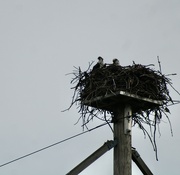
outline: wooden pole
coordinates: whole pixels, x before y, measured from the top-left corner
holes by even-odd
[[[131,114],[132,116],[131,107],[127,105],[125,106],[118,106],[114,111],[114,139],[117,140],[117,144],[114,148],[114,175],[131,175],[132,171],[131,164],[132,155],[131,146]]]
[[[74,168],[68,173],[65,175],[77,175],[86,168],[92,163],[95,161],[104,154],[116,145],[116,141],[107,141],[107,142],[92,154],[83,161],[78,165]]]
[[[141,171],[144,175],[153,175],[153,173],[151,171],[140,156],[139,153],[135,150],[137,149],[132,149],[132,159],[136,164]]]

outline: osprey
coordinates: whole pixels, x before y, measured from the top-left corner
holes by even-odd
[[[93,70],[95,70],[99,68],[102,68],[104,65],[103,58],[99,56],[98,58],[98,62],[97,63],[93,68]]]
[[[115,58],[114,60],[113,58],[113,65],[117,66],[121,65],[119,63],[119,60]]]

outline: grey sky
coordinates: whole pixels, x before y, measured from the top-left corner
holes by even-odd
[[[158,70],[157,56],[160,57],[163,74],[176,73],[179,75],[171,77],[175,88],[180,91],[180,85],[179,81],[180,73],[179,65],[180,51],[180,2],[177,0],[125,0],[114,0],[110,1],[106,0],[75,0],[77,1],[55,0],[0,0],[0,78],[1,82],[0,91],[0,137],[1,141],[0,148],[0,165],[28,153],[81,132],[81,122],[74,126],[79,116],[76,106],[69,111],[64,113],[60,112],[69,106],[73,92],[70,83],[72,76],[64,75],[73,71],[73,66],[80,66],[84,70],[88,67],[88,63],[92,61],[96,61],[97,57],[101,55],[107,63],[111,63],[113,58],[118,58],[123,66],[132,64],[133,59],[136,63],[147,64],[155,63]],[[102,145],[106,141],[112,139],[112,133],[108,126],[99,129],[34,155],[0,168],[0,174],[7,175],[11,174],[16,175],[41,175],[57,174],[61,175],[65,174],[90,154]],[[179,150],[180,144],[179,131],[179,104],[170,108],[171,112],[170,118],[173,128],[174,136],[171,137],[168,121],[164,118],[160,125],[161,136],[157,135],[158,155],[159,161],[155,161],[155,156],[148,138],[144,139],[142,132],[137,128],[133,128],[133,144],[152,171],[156,175],[168,174],[179,175],[179,167],[180,157]],[[113,164],[112,151],[110,151],[96,162],[85,170],[81,175],[90,175],[94,174],[103,175],[108,175],[113,174]],[[178,101],[180,97],[170,88],[171,96]],[[133,165],[133,175],[140,174],[137,168]],[[93,127],[102,123],[96,120],[91,123],[92,128]]]

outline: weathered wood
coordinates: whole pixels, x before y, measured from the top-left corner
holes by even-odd
[[[137,149],[132,149],[132,159],[136,164],[141,171],[144,175],[153,175],[153,173],[151,171],[140,156],[139,153],[135,150]]]
[[[105,153],[116,145],[116,141],[107,141],[106,143],[93,153],[78,165],[74,168],[68,173],[65,175],[77,175],[81,172],[86,168],[100,157]]]
[[[117,140],[117,144],[114,148],[114,175],[131,175],[132,170],[131,165],[132,152],[131,151],[131,134],[129,133],[125,133],[125,128],[124,122],[126,116],[127,118],[127,108],[124,106],[118,106],[114,111],[114,139]]]

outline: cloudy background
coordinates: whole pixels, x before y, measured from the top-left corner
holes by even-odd
[[[157,56],[160,56],[163,74],[177,73],[177,76],[172,76],[173,86],[180,91],[180,71],[179,67],[180,49],[180,0],[174,0],[101,0],[17,0],[0,0],[0,120],[0,165],[74,135],[82,132],[81,122],[74,126],[79,116],[75,106],[69,111],[62,113],[61,111],[69,106],[73,92],[70,83],[72,76],[64,75],[73,71],[73,66],[80,66],[84,71],[88,67],[88,63],[96,60],[98,56],[102,56],[107,63],[111,63],[113,58],[118,58],[122,66],[131,65],[133,60],[137,63],[146,64],[155,64],[158,70]],[[64,175],[85,158],[114,136],[107,125],[93,131],[13,163],[0,168],[0,174],[7,175],[47,175],[51,174],[58,175]],[[161,136],[157,133],[158,156],[160,161],[156,161],[155,156],[149,139],[144,137],[142,133],[138,128],[134,127],[133,132],[132,144],[155,175],[170,174],[179,175],[180,148],[179,105],[170,107],[171,113],[170,118],[173,128],[174,136],[171,136],[169,124],[164,116],[160,126]],[[80,174],[83,175],[113,175],[113,151],[111,150]],[[170,88],[171,97],[179,101],[180,96]],[[141,174],[133,163],[133,175]],[[101,122],[96,120],[91,123],[91,127],[101,124]]]

